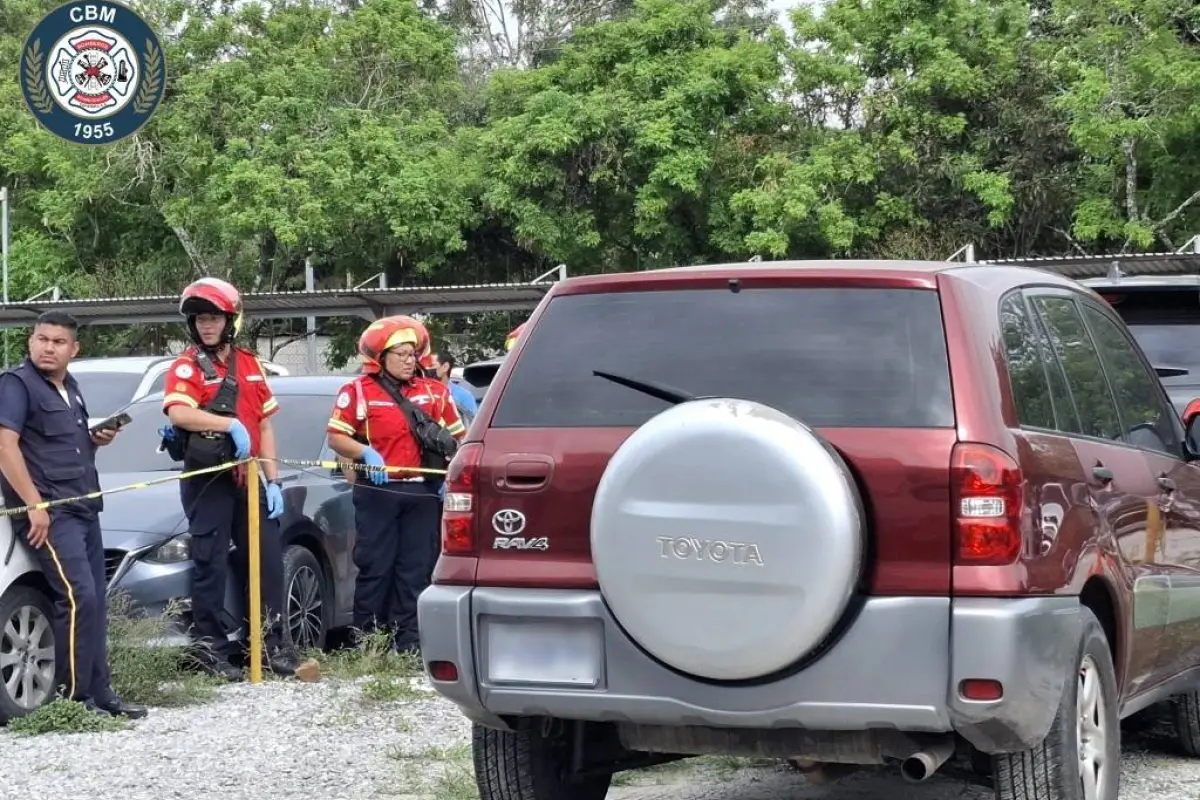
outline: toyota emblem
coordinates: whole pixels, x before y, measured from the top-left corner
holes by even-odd
[[[492,524],[495,531],[499,534],[506,536],[514,536],[520,534],[526,526],[526,519],[523,513],[514,509],[504,509],[495,513],[492,518]]]

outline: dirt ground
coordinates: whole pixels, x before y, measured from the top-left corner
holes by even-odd
[[[895,769],[869,768],[823,785],[814,785],[805,776],[784,764],[768,762],[748,768],[732,759],[711,758],[698,762],[682,762],[646,771],[617,776],[607,800],[991,800],[995,797],[987,779],[978,777],[964,760],[949,761],[933,778],[921,784],[907,784]],[[1179,750],[1163,712],[1157,710],[1127,721],[1123,729],[1121,800],[1195,800],[1200,784],[1200,760],[1188,758]]]

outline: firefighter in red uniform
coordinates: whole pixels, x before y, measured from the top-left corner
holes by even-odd
[[[420,376],[419,361],[429,350],[429,335],[422,324],[409,316],[397,316],[376,321],[361,335],[358,348],[364,363],[363,375],[344,385],[338,393],[327,428],[330,447],[343,458],[375,468],[358,477],[352,489],[357,531],[353,557],[358,573],[353,604],[353,626],[363,631],[388,630],[399,652],[418,651],[417,597],[427,587],[439,549],[440,510],[438,496],[442,480],[417,473],[377,469],[383,467],[415,468],[444,466],[466,432],[444,383]]]
[[[260,468],[268,483],[254,489],[255,499],[262,504],[260,538],[262,599],[268,627],[266,661],[273,673],[292,675],[300,662],[296,652],[283,641],[282,612],[284,608],[283,571],[279,523],[285,505],[277,475],[275,436],[269,419],[279,409],[256,355],[232,344],[241,322],[242,306],[238,291],[220,279],[204,278],[186,287],[179,303],[193,345],[177,358],[167,373],[163,408],[171,423],[164,430],[164,443],[175,460],[182,460],[184,471],[196,470],[247,457],[264,457]],[[191,605],[198,660],[208,672],[229,680],[240,680],[243,674],[230,663],[230,646],[222,620],[232,541],[234,566],[243,591],[248,587],[247,491],[244,467],[181,480],[179,490],[189,525],[191,555],[194,566]]]

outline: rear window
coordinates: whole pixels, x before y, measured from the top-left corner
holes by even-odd
[[[595,368],[636,379],[661,383],[701,396],[729,396],[758,401],[777,408],[810,425],[824,427],[933,428],[954,426],[953,406],[939,297],[930,290],[839,288],[744,289],[736,294],[722,288],[562,296],[552,300],[530,336],[506,385],[491,425],[502,428],[639,426],[668,406],[664,402],[592,375]]]
[[[1127,324],[1132,334],[1152,365],[1159,367],[1172,367],[1188,369],[1189,375],[1162,378],[1164,385],[1188,385],[1200,382],[1200,291],[1194,288],[1185,289],[1154,291],[1132,291],[1122,294],[1115,290],[1104,290],[1100,292]]]

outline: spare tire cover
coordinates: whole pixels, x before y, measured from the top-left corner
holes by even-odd
[[[722,398],[689,401],[658,414],[633,433],[616,452],[599,482],[591,517],[591,547],[600,588],[611,612],[630,637],[661,662],[687,674],[710,680],[743,680],[764,677],[795,664],[830,635],[854,594],[863,556],[864,522],[862,506],[853,478],[838,454],[811,429],[776,409],[748,401]]]

